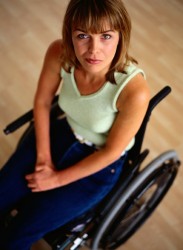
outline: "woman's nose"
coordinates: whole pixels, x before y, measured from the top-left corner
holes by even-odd
[[[90,53],[94,53],[98,52],[100,47],[100,43],[99,43],[98,39],[94,38],[96,39],[92,38],[91,39],[89,45],[89,51]]]

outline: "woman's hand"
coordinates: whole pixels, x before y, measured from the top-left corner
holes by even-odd
[[[38,164],[37,166],[36,164],[35,172],[31,174],[30,174],[25,177],[28,182],[28,186],[32,191],[33,192],[39,192],[48,190],[56,188],[60,186],[59,179],[58,177],[59,173],[54,167],[53,165],[45,164]]]

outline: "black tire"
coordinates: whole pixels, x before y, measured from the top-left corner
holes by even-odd
[[[180,163],[178,159],[177,155],[175,151],[168,151],[158,157],[142,170],[139,174],[132,182],[126,190],[115,206],[113,212],[106,217],[101,226],[96,234],[96,237],[93,243],[92,250],[101,249],[115,249],[125,242],[130,237],[134,234],[137,230],[146,220],[155,209],[163,198],[171,186],[176,176]]]

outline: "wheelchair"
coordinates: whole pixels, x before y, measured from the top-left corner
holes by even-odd
[[[159,155],[148,164],[142,167],[143,163],[150,151],[147,149],[142,150],[142,145],[146,130],[147,125],[153,110],[159,102],[163,100],[171,91],[170,86],[165,86],[151,99],[145,116],[140,128],[135,137],[135,144],[129,152],[125,164],[124,169],[118,181],[110,193],[94,208],[75,220],[44,236],[44,240],[50,245],[53,250],[70,250],[81,249],[84,245],[86,249],[96,250],[103,249],[105,250],[116,249],[130,238],[148,218],[162,200],[172,185],[178,172],[179,167],[181,163],[177,154],[174,150],[167,151]],[[29,121],[29,125],[23,134],[17,146],[18,147],[34,127],[33,115],[33,111],[31,110],[7,126],[4,130],[5,134],[11,133]],[[50,115],[51,119],[62,119],[64,114],[57,105],[58,96],[54,98]]]

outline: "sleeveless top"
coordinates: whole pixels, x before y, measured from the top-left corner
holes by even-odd
[[[118,112],[116,105],[117,100],[119,95],[123,89],[134,76],[140,73],[145,77],[144,73],[142,70],[131,63],[130,65],[125,68],[125,73],[115,72],[114,76],[117,84],[112,84],[108,81],[96,92],[92,94],[86,95],[81,95],[77,87],[74,77],[74,67],[71,68],[71,73],[67,73],[64,69],[61,69],[61,75],[63,82],[59,97],[58,103],[61,108],[66,114],[66,118],[70,126],[75,133],[80,135],[86,140],[100,147],[104,145],[106,141],[109,132],[112,126]],[[133,146],[134,142],[134,138],[133,138],[125,150],[129,150]]]

